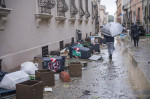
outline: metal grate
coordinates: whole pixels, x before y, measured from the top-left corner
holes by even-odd
[[[6,0],[0,0],[0,7],[6,8],[5,1]]]
[[[60,50],[62,50],[64,48],[64,44],[63,43],[65,42],[61,41],[59,42],[60,46]]]
[[[48,52],[48,44],[47,46],[43,46],[42,49],[42,57],[45,57],[49,55]]]
[[[74,44],[74,37],[72,37],[71,40],[71,44]]]

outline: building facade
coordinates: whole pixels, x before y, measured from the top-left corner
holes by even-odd
[[[143,25],[144,24],[143,17],[143,0],[122,0],[123,4],[122,2],[123,8],[123,24],[125,24],[127,28],[130,28],[131,24],[133,23],[137,25]]]
[[[150,1],[148,0],[143,0],[143,25],[147,33],[150,33],[150,11],[149,13],[150,9]]]
[[[104,5],[100,5],[99,11],[100,13],[100,26],[102,26],[108,23],[108,12],[106,12],[106,7]]]
[[[121,24],[122,22],[122,15],[123,17],[122,12],[122,0],[116,0],[117,10],[117,14],[116,12],[117,16],[117,20],[116,18],[117,22]]]
[[[49,52],[53,50],[60,50],[61,45],[65,45],[66,43],[70,43],[76,41],[76,30],[80,30],[82,33],[82,38],[85,38],[87,33],[90,35],[90,33],[94,34],[98,32],[97,27],[99,27],[99,23],[97,26],[98,20],[98,5],[100,2],[100,0],[5,0],[0,0],[0,55],[0,59],[2,59],[2,69],[9,72],[14,70],[20,66],[20,64],[26,61],[32,61],[34,57],[41,56],[42,56],[42,50],[43,46],[47,46],[49,51]]]
[[[142,0],[132,0],[131,3],[131,9],[132,15],[131,13],[132,19],[132,23],[136,24],[137,25],[142,25],[143,18],[142,5],[143,4]]]

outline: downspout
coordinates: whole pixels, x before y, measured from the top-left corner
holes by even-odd
[[[149,6],[149,2],[148,1],[150,0],[147,0],[147,35],[149,33],[149,29],[148,26],[149,22],[148,15]]]

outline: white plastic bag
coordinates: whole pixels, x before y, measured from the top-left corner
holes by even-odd
[[[6,89],[12,89],[12,90],[16,89],[16,84],[26,81],[30,79],[28,74],[27,74],[23,71],[15,71],[17,72],[10,73],[5,75],[0,84],[0,87]]]
[[[25,62],[21,64],[21,70],[25,72],[30,75],[34,75],[36,70],[38,70],[38,69],[34,63],[32,62]]]

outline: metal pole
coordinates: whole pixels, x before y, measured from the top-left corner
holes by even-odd
[[[149,31],[148,25],[149,23],[148,14],[148,10],[150,10],[149,7],[149,2],[148,1],[150,0],[147,0],[147,17],[146,15],[147,21],[147,34]]]

